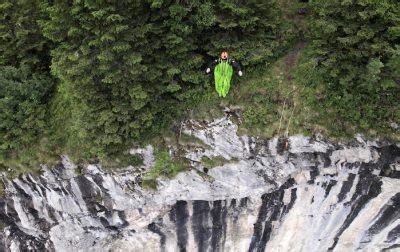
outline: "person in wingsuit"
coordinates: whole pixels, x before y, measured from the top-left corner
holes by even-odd
[[[229,91],[232,77],[233,75],[233,70],[237,71],[238,75],[242,77],[243,73],[239,64],[235,61],[230,59],[228,51],[224,49],[221,52],[219,58],[212,61],[207,68],[206,71],[207,74],[213,73],[214,77],[214,81],[216,90],[220,98],[221,97],[226,97]]]

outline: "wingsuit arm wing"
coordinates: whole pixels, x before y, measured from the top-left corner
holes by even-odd
[[[230,63],[235,70],[237,72],[242,71],[242,69],[240,65],[240,64],[233,60],[230,62]]]
[[[211,61],[208,66],[206,70],[206,73],[208,73],[212,72],[216,65],[217,65],[218,61],[217,59],[212,61]]]

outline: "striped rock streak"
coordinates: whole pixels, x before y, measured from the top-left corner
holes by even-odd
[[[130,167],[105,171],[100,164],[93,164],[83,168],[82,175],[75,172],[76,166],[65,155],[56,167],[44,167],[41,176],[22,175],[12,180],[5,180],[5,192],[0,201],[0,214],[1,220],[0,251],[50,250],[65,251],[239,251],[379,251],[400,249],[400,148],[398,144],[378,141],[368,141],[359,136],[347,143],[332,143],[316,138],[293,136],[287,139],[265,139],[237,135],[237,125],[227,116],[211,122],[188,121],[183,123],[181,133],[197,139],[197,144],[180,146],[179,150],[190,162],[191,168],[172,179],[161,178],[157,180],[157,191],[145,190],[139,185],[143,174],[154,165],[153,145],[129,151],[143,157],[145,163],[140,167]],[[201,161],[204,157],[225,159],[227,163],[207,170]],[[171,155],[178,153],[178,146],[170,146]]]

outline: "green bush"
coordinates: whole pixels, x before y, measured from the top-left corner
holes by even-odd
[[[184,169],[183,167],[179,165],[176,161],[172,160],[170,155],[168,151],[162,151],[157,154],[155,163],[154,165],[148,173],[148,177],[152,178],[156,178],[161,176],[166,177],[172,177],[174,176]]]
[[[166,177],[171,178],[175,176],[180,172],[186,169],[187,164],[182,160],[175,159],[177,160],[172,159],[168,151],[160,151],[156,156],[156,160],[154,166],[150,170],[145,176],[142,181],[142,186],[149,189],[156,189],[156,178],[161,177]]]

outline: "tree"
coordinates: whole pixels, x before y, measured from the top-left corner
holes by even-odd
[[[246,1],[221,0],[217,1],[209,2],[200,5],[195,20],[200,32],[199,37],[208,55],[215,56],[221,48],[227,48],[237,60],[240,60],[243,65],[253,65],[263,63],[277,57],[279,51],[288,47],[291,43],[290,38],[295,34],[290,34],[290,30],[289,23],[282,19],[282,14],[275,0],[268,1],[252,0]]]
[[[204,58],[206,53],[217,52],[221,46],[236,48],[236,56],[247,64],[254,64],[266,61],[272,54],[277,45],[271,47],[267,42],[279,35],[279,14],[272,1],[266,4],[261,1],[251,1],[239,4],[234,1],[222,0],[218,2],[204,1],[177,2],[173,1],[143,1],[125,0],[114,3],[107,1],[86,1],[71,2],[57,1],[47,6],[45,10],[49,18],[40,22],[44,35],[55,43],[56,47],[52,52],[52,73],[61,79],[60,89],[65,91],[65,97],[70,100],[72,121],[69,127],[73,138],[93,154],[103,154],[117,150],[121,145],[144,134],[149,129],[164,121],[165,116],[172,115],[179,109],[179,103],[184,99],[191,99],[192,91],[208,81],[202,70],[206,62]],[[222,14],[215,15],[212,9],[220,9]]]
[[[41,71],[48,69],[50,61],[49,51],[52,46],[49,40],[43,37],[37,22],[45,16],[40,7],[43,1],[35,0],[30,1],[20,0],[13,1],[5,0],[0,5],[0,65],[9,65],[18,67],[24,64]]]
[[[43,74],[32,73],[29,67],[25,66],[18,68],[7,66],[0,66],[0,137],[1,141],[0,148],[0,154],[6,154],[12,151],[20,151],[30,146],[35,145],[38,141],[48,129],[48,125],[46,122],[48,118],[48,107],[49,99],[54,91],[54,80],[47,75]]]
[[[313,56],[319,62],[315,70],[319,72],[321,82],[317,84],[313,79],[314,85],[319,85],[323,91],[324,99],[320,101],[327,113],[332,113],[333,118],[340,118],[357,126],[361,129],[367,130],[372,127],[386,129],[390,126],[388,122],[399,120],[400,85],[398,71],[396,69],[399,59],[400,25],[400,3],[395,0],[372,1],[364,0],[351,1],[347,0],[315,0],[310,2],[313,12],[310,23],[310,39],[312,40]]]

